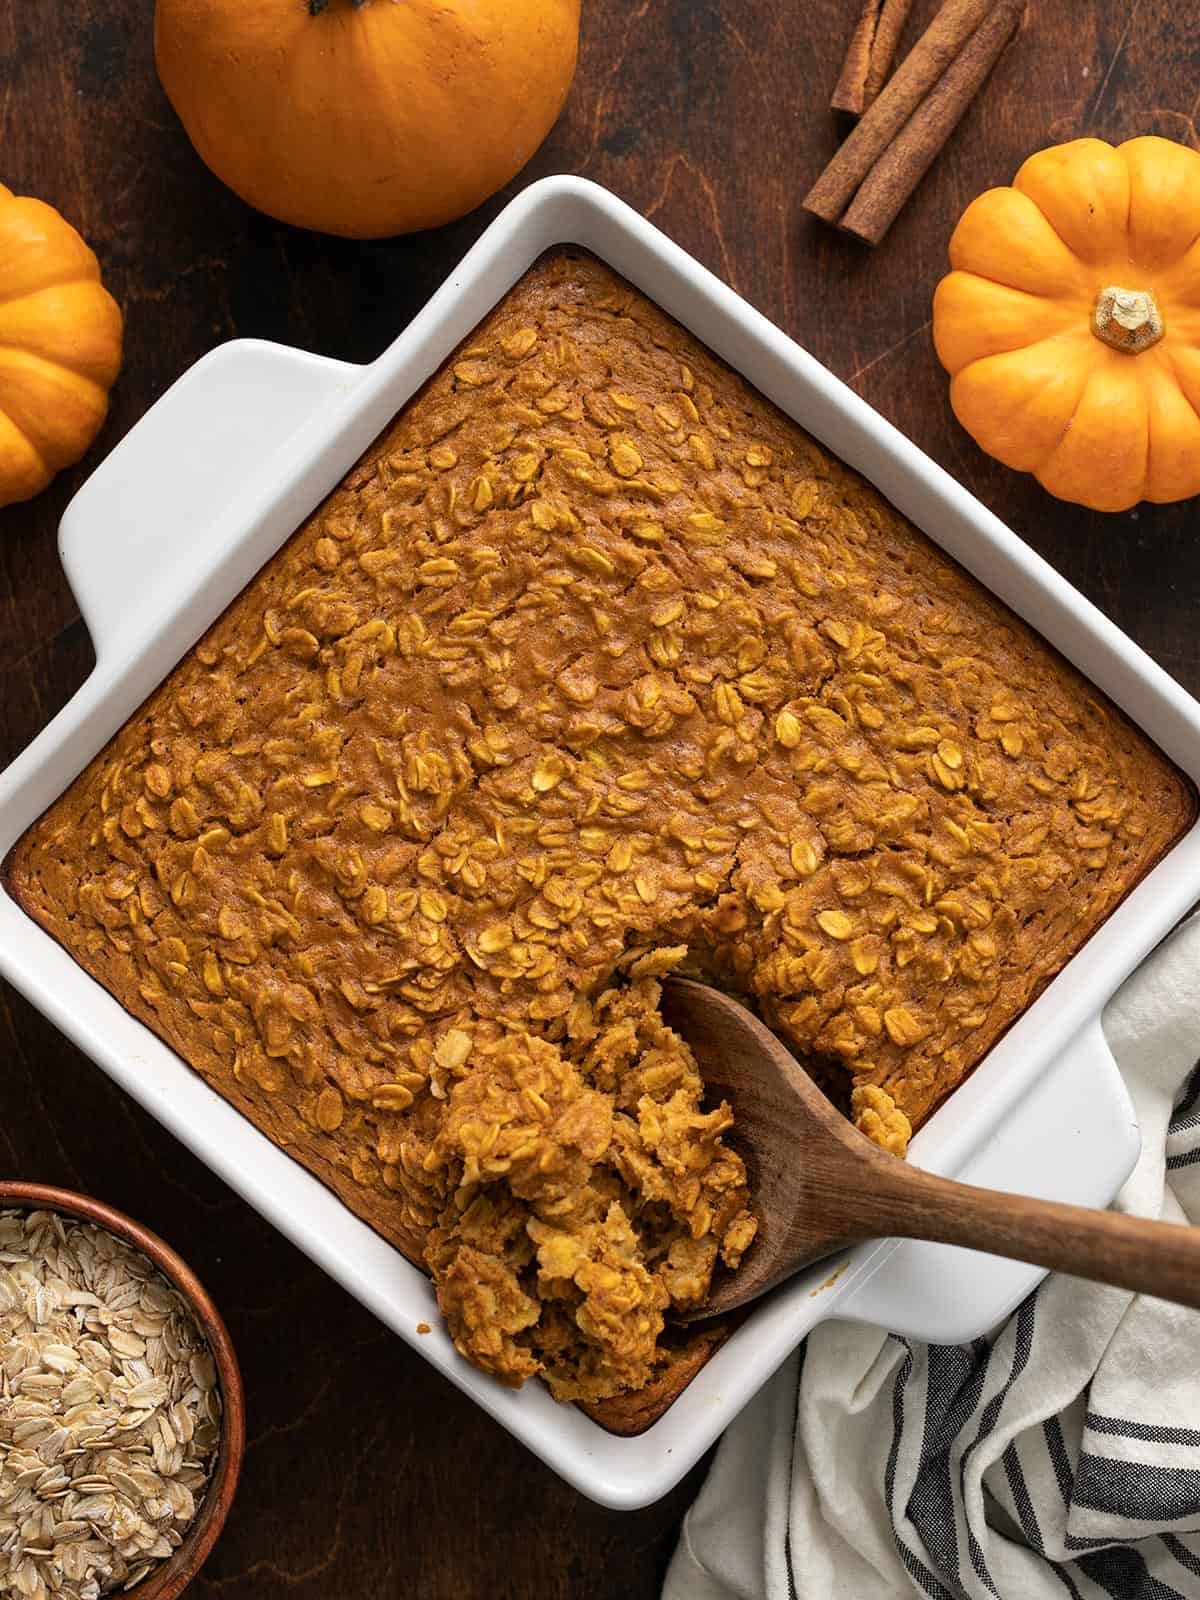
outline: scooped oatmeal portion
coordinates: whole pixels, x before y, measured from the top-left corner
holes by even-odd
[[[449,1196],[425,1248],[443,1312],[461,1353],[510,1384],[543,1371],[556,1398],[593,1401],[641,1385],[667,1355],[659,1343],[666,1314],[702,1303],[718,1260],[733,1269],[755,1235],[742,1160],[720,1140],[734,1120],[727,1103],[703,1110],[704,1087],[690,1049],[660,1018],[658,976],[686,952],[683,948],[644,956],[629,967],[631,982],[573,1004],[561,1042],[487,1028],[477,1031],[470,1058],[450,1073],[445,1119],[423,1164],[436,1190]]]
[[[714,1270],[735,1269],[755,1230],[743,1169],[726,1144],[731,1109],[706,1103],[692,1056],[661,1023],[658,983],[676,960],[755,1006],[866,1135],[902,1155],[910,1136],[1189,822],[1193,800],[1180,774],[1087,683],[882,499],[632,287],[580,252],[560,250],[536,265],[388,427],[365,456],[17,847],[5,867],[10,892],[102,984],[360,1216],[434,1276],[446,1319],[463,1354],[510,1384],[541,1373],[558,1396],[618,1406],[687,1366],[670,1313],[703,1302]]]

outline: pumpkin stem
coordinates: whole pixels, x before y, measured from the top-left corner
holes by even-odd
[[[324,13],[328,6],[330,0],[308,0],[309,16],[316,17]],[[350,0],[353,8],[358,9],[365,4],[367,0]]]
[[[1128,290],[1115,285],[1103,289],[1098,296],[1092,319],[1092,328],[1095,335],[1112,348],[1129,354],[1139,354],[1154,345],[1164,336],[1165,324],[1154,294],[1152,290]]]

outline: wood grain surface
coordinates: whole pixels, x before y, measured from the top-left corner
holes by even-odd
[[[953,420],[929,337],[930,298],[956,215],[983,186],[1008,180],[1027,153],[1084,132],[1115,140],[1153,131],[1199,147],[1200,13],[1176,0],[1032,0],[1025,29],[882,247],[872,253],[803,216],[799,201],[837,142],[828,100],[858,8],[856,0],[586,0],[581,70],[564,118],[521,181],[564,170],[607,183],[796,337],[1008,521],[1192,691],[1200,691],[1200,504],[1103,517],[1053,503],[1032,483],[985,459]],[[193,1590],[194,1600],[373,1600],[380,1595],[641,1600],[656,1595],[683,1511],[701,1479],[698,1471],[656,1508],[628,1516],[603,1512],[577,1497],[314,1268],[130,1102],[14,993],[0,994],[0,1174],[80,1188],[131,1212],[180,1250],[212,1291],[230,1326],[246,1376],[250,1434],[241,1491],[225,1534]],[[508,196],[438,234],[363,245],[298,233],[251,213],[199,164],[161,93],[153,70],[151,0],[0,3],[0,182],[55,203],[91,241],[128,319],[126,362],[107,427],[88,458],[29,506],[0,510],[0,765],[12,758],[76,689],[91,667],[91,647],[57,561],[54,528],[73,490],[172,380],[217,341],[250,334],[361,362],[374,356],[405,325]],[[918,0],[907,37],[931,14],[934,0]]]

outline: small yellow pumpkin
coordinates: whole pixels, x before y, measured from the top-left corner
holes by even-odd
[[[1200,492],[1200,153],[1162,138],[1144,136],[1115,147],[1088,137],[1042,151],[1025,162],[1011,186],[989,190],[968,206],[950,241],[951,272],[935,291],[933,328],[938,355],[951,376],[951,400],[957,418],[985,451],[1011,467],[1031,473],[1053,495],[1098,510],[1121,511],[1145,500],[1168,503]]]
[[[252,206],[286,223],[355,238],[379,237],[441,225],[470,211],[510,180],[539,148],[561,111],[576,68],[581,0],[156,0],[155,49],[160,81],[200,156],[216,175]]]
[[[106,417],[109,391],[121,364],[122,319],[118,306],[101,284],[97,258],[73,227],[54,209],[38,199],[19,197],[0,184],[0,507],[27,499],[41,491],[59,470],[75,462],[89,447]]]

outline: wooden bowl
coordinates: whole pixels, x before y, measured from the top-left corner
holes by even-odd
[[[121,1591],[122,1600],[176,1600],[198,1572],[222,1530],[237,1487],[245,1446],[245,1404],[240,1370],[226,1327],[207,1292],[184,1260],[159,1237],[124,1214],[99,1201],[56,1187],[0,1180],[0,1209],[48,1210],[102,1227],[145,1255],[183,1296],[208,1344],[217,1369],[222,1405],[221,1435],[213,1473],[197,1515],[177,1549],[131,1590]]]

